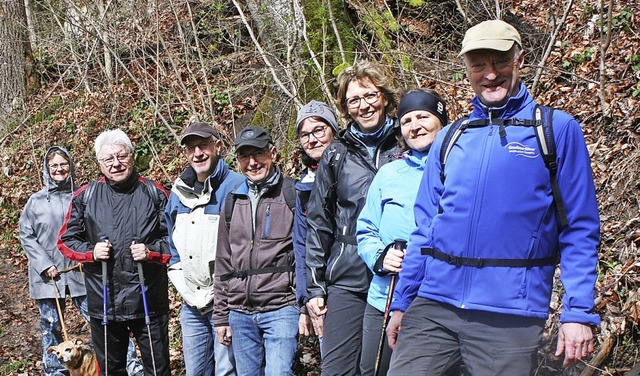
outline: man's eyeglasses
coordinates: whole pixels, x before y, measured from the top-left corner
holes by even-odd
[[[326,133],[326,128],[329,127],[325,125],[323,126],[319,126],[315,127],[312,131],[308,132],[300,132],[298,137],[301,143],[306,144],[310,142],[310,136],[313,135],[313,137],[319,140],[319,139],[324,137]]]
[[[65,170],[69,168],[71,164],[67,163],[61,163],[59,164],[49,164],[48,167],[51,170]]]
[[[117,159],[119,163],[123,164],[127,162],[128,162],[131,153],[122,153],[114,155],[105,158],[99,159],[99,162],[103,164],[106,167],[110,167],[114,164],[116,159]]]
[[[380,91],[374,91],[376,92],[371,92],[366,94],[361,97],[357,97],[359,96],[348,98],[346,101],[347,106],[350,108],[356,108],[360,107],[361,103],[361,100],[363,100],[368,104],[373,104],[377,102],[380,95]]]
[[[271,150],[267,147],[268,148],[258,149],[251,152],[244,152],[237,154],[237,160],[241,162],[248,162],[252,156],[256,161],[265,159]]]
[[[206,150],[210,145],[211,145],[212,141],[205,141],[197,143],[188,145],[184,145],[184,149],[188,154],[192,154],[195,152],[196,148],[198,148],[202,151]]]

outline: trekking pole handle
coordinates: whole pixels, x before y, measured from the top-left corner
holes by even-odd
[[[406,248],[407,242],[406,240],[402,239],[395,239],[394,242],[393,248],[398,250],[402,250]]]

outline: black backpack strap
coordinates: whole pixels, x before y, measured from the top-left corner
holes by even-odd
[[[235,205],[236,197],[233,193],[233,191],[228,193],[225,199],[225,201],[223,205],[224,209],[225,219],[227,230],[230,230],[231,219],[233,212],[234,207]]]
[[[155,209],[158,210],[161,206],[161,193],[159,189],[158,189],[153,181],[145,178],[142,178],[146,188],[148,191],[154,204]]]
[[[294,265],[287,265],[285,266],[269,267],[252,269],[246,270],[235,270],[232,272],[227,273],[221,276],[221,281],[227,281],[231,279],[236,278],[244,279],[250,276],[262,274],[270,274],[292,272],[296,269]]]
[[[486,258],[474,258],[455,256],[446,253],[433,248],[421,248],[421,254],[425,256],[429,256],[447,263],[458,267],[463,266],[469,266],[478,268],[487,267],[502,267],[517,268],[515,267],[526,268],[550,266],[556,265],[558,261],[558,257],[554,256],[543,258],[521,259]]]
[[[534,116],[536,120],[535,133],[544,163],[549,171],[552,194],[554,199],[560,222],[560,227],[563,228],[567,226],[568,222],[566,211],[557,180],[557,172],[558,168],[557,161],[556,145],[553,132],[553,108],[545,106],[536,105],[534,109]]]
[[[330,152],[329,163],[328,165],[335,182],[339,179],[339,174],[343,167],[347,151],[347,147],[340,141],[337,140],[333,142],[337,145]]]
[[[464,130],[468,127],[469,123],[468,117],[464,117],[455,121],[450,127],[445,135],[441,146],[440,153],[440,162],[441,168],[440,177],[442,182],[444,183],[444,169],[446,161],[450,152],[458,139]]]
[[[83,200],[82,200],[85,207],[86,209],[87,203],[88,203],[96,188],[96,181],[90,181],[92,182],[88,183],[83,195]]]
[[[284,177],[282,188],[284,198],[290,210],[293,212],[295,211],[296,203],[296,197],[297,191],[296,193],[295,186],[296,180],[292,178],[288,177]]]

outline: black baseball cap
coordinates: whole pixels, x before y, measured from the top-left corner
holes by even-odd
[[[271,135],[263,128],[258,126],[248,126],[240,131],[235,140],[234,143],[236,150],[246,146],[250,146],[262,149],[273,143]]]

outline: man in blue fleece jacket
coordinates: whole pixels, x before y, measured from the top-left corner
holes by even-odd
[[[564,291],[556,355],[564,354],[565,367],[588,357],[594,350],[592,326],[599,325],[599,317],[594,311],[594,293],[599,235],[599,217],[589,156],[580,126],[574,118],[560,110],[553,111],[552,125],[557,151],[557,181],[566,212],[567,226],[562,226],[551,186],[550,173],[543,160],[533,127],[514,124],[508,119],[533,119],[536,104],[519,78],[524,59],[520,36],[513,26],[498,20],[481,22],[466,32],[461,51],[469,81],[476,95],[469,119],[477,124],[467,128],[453,144],[443,169],[440,152],[448,127],[439,133],[431,149],[414,208],[417,229],[412,233],[391,308],[393,315],[387,330],[393,353],[389,375],[425,374],[442,375],[462,362],[472,375],[532,375],[537,365],[537,351],[548,315],[556,260],[560,261],[560,275]]]

